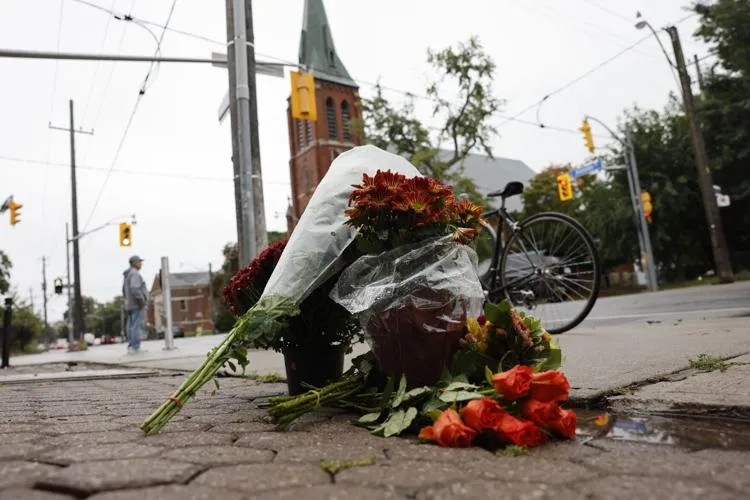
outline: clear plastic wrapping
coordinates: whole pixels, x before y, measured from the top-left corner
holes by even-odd
[[[354,240],[358,232],[346,225],[347,217],[344,213],[348,205],[348,200],[353,190],[353,185],[361,183],[364,174],[373,175],[379,170],[389,170],[411,177],[420,175],[417,169],[402,157],[370,145],[353,148],[337,157],[317,187],[289,240],[263,292],[263,296],[281,296],[289,298],[299,304],[314,290],[343,268],[341,257],[344,251]]]
[[[377,255],[363,256],[343,271],[330,297],[357,317],[383,373],[395,377],[405,374],[410,386],[434,384],[449,364],[466,330],[466,320],[480,315],[485,297],[477,273],[477,257],[474,250],[447,237],[399,248]]]

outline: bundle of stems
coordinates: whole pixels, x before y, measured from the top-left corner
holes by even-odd
[[[269,414],[279,428],[284,428],[296,419],[321,407],[334,405],[334,403],[339,402],[359,393],[365,389],[365,378],[360,374],[351,374],[346,376],[340,381],[318,389],[311,390],[302,395],[294,396],[282,396],[271,398],[264,406],[269,407]]]
[[[140,427],[148,435],[158,433],[204,385],[211,381],[218,370],[225,364],[234,369],[233,358],[244,369],[247,364],[247,348],[254,346],[266,347],[282,327],[286,319],[299,313],[299,308],[293,301],[284,297],[273,297],[262,300],[242,317],[221,343],[209,352],[205,361],[183,381],[179,387]]]

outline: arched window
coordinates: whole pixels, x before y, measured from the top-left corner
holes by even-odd
[[[327,122],[328,130],[328,135],[329,139],[338,139],[337,125],[336,112],[335,105],[333,100],[330,96],[326,101]]]
[[[305,120],[306,143],[308,144],[312,142],[313,140],[313,135],[312,122],[308,120]]]
[[[344,141],[351,141],[352,139],[350,118],[351,118],[349,105],[347,101],[343,101],[341,105],[342,124]]]

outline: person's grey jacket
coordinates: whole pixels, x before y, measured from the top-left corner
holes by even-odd
[[[148,302],[148,291],[145,282],[137,269],[131,267],[123,273],[124,278],[123,283],[123,287],[124,307],[126,311],[132,311],[142,309],[146,307]]]

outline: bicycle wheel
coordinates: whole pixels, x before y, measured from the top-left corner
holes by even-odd
[[[598,296],[600,284],[600,263],[593,239],[585,228],[576,220],[566,215],[553,212],[542,212],[519,222],[519,229],[512,234],[504,250],[500,263],[500,280],[506,295],[515,307],[540,318],[545,329],[552,334],[560,334],[573,328],[583,321],[593,307]]]

